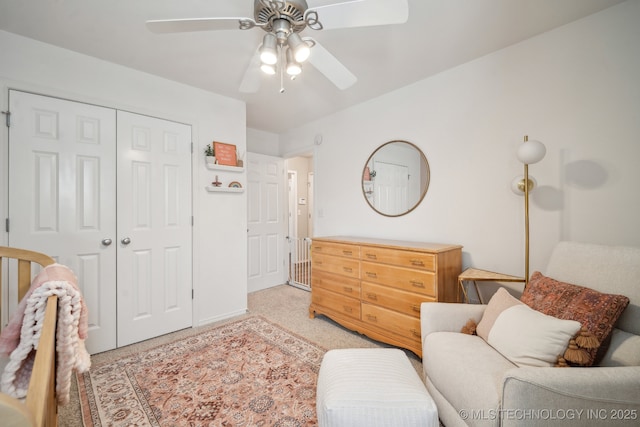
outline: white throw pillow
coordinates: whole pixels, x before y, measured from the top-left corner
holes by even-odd
[[[519,301],[502,288],[492,297],[488,305],[487,310],[491,307],[498,308],[499,313],[493,310],[494,319],[486,336],[482,336],[487,342],[510,361],[519,366],[549,367],[555,365],[559,356],[563,355],[567,348],[570,340],[581,330],[580,322],[555,318],[534,310]]]

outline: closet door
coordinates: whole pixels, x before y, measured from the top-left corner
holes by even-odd
[[[118,225],[118,347],[192,326],[192,267],[191,132],[190,126],[141,115],[117,111],[118,169],[117,221]]]
[[[9,219],[10,223],[9,242],[11,246],[43,252],[73,269],[89,309],[89,337],[86,343],[89,351],[95,353],[116,348],[116,245],[116,209],[115,199],[116,123],[116,110],[75,102],[11,90],[8,95],[12,121],[9,130]]]

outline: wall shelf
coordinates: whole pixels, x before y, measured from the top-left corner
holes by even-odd
[[[244,188],[230,187],[217,187],[210,185],[209,185],[204,188],[209,192],[223,192],[236,193],[240,193],[244,192]]]
[[[231,166],[214,164],[206,163],[206,165],[207,169],[212,170],[226,171],[235,172],[242,172],[244,171],[244,167]]]

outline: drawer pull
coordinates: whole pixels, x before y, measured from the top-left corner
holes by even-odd
[[[353,309],[352,308],[348,306],[345,306],[343,307],[345,312],[350,313],[352,313]]]
[[[417,305],[415,304],[411,306],[412,310],[419,313],[420,311],[420,305]]]
[[[318,260],[315,261],[317,265],[321,265],[324,263],[322,261]]]
[[[320,246],[315,246],[313,247],[314,251],[321,251],[322,249],[322,247]]]
[[[377,258],[376,254],[372,254],[368,253],[366,255],[367,259],[369,259],[376,260]]]
[[[421,336],[420,331],[419,331],[415,329],[412,329],[410,330],[413,336],[420,338]]]
[[[377,274],[374,272],[367,272],[365,273],[367,277],[373,278],[377,278]]]
[[[354,253],[350,250],[343,250],[343,254],[349,256],[350,256]]]
[[[343,270],[348,273],[350,273],[354,270],[352,268],[348,267],[343,267]]]
[[[377,300],[377,294],[373,293],[367,293],[367,298],[373,300]]]
[[[410,262],[413,266],[424,266],[424,262],[422,260],[418,259],[411,259]]]
[[[410,282],[412,286],[420,288],[424,288],[425,287],[423,282],[419,281],[412,281],[414,280],[410,281]]]
[[[343,290],[346,292],[350,293],[354,290],[350,287],[343,287]]]
[[[367,314],[367,318],[368,320],[373,322],[377,322],[377,317],[375,315]]]

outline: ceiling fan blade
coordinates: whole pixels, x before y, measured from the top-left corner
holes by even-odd
[[[307,9],[306,15],[313,11],[317,12],[318,19],[322,25],[323,29],[334,29],[396,24],[405,23],[408,19],[408,0],[357,0],[316,7]]]
[[[185,32],[206,31],[223,30],[248,29],[257,25],[253,19],[244,17],[223,17],[221,18],[193,18],[165,20],[151,20],[146,22],[147,29],[155,33],[168,33]]]
[[[249,65],[245,71],[243,78],[239,87],[239,91],[242,93],[254,93],[258,91],[261,85],[262,75],[260,69],[260,64],[261,64],[259,51],[257,50],[253,56]]]
[[[340,61],[321,45],[316,41],[310,38],[305,37],[304,40],[309,39],[315,43],[311,50],[311,54],[308,59],[308,62],[312,64],[315,68],[328,78],[335,86],[342,90],[344,90],[350,87],[357,82],[357,77],[350,72]]]

